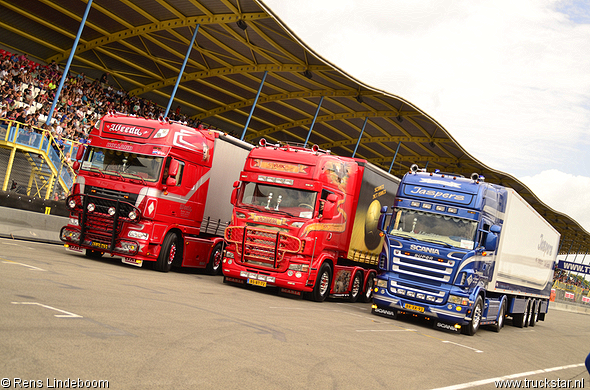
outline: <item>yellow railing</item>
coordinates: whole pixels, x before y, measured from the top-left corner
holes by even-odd
[[[0,143],[11,148],[11,153],[8,164],[2,187],[3,192],[7,190],[9,183],[16,150],[37,154],[43,158],[52,172],[47,188],[45,198],[49,198],[55,179],[59,182],[62,188],[69,190],[75,179],[75,173],[67,159],[66,155],[74,156],[80,143],[69,139],[62,139],[63,149],[59,148],[59,144],[57,140],[50,131],[37,127],[31,126],[8,119],[0,118]],[[70,161],[74,158],[70,156]],[[28,188],[29,193],[32,188]]]

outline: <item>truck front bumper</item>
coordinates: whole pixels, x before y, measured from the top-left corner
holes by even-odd
[[[302,292],[311,292],[313,288],[313,282],[308,282],[310,276],[307,272],[303,272],[291,270],[284,272],[277,272],[267,269],[260,269],[250,266],[247,267],[237,263],[233,260],[228,258],[224,258],[222,266],[223,275],[228,278],[233,279],[236,281],[240,280],[247,284],[263,287],[278,287],[289,293]]]
[[[404,312],[437,319],[441,321],[453,324],[466,325],[472,319],[468,313],[469,307],[459,305],[450,303],[437,305],[396,296],[391,294],[384,288],[375,288],[373,296],[373,302],[375,307],[373,310],[374,314],[385,315],[383,316],[394,317],[399,312]]]

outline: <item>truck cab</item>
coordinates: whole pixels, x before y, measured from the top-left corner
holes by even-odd
[[[231,212],[229,202],[231,183],[225,191],[226,203],[218,205],[212,213],[207,211],[211,198],[224,198],[223,189],[217,188],[215,196],[209,196],[209,184],[216,176],[214,166],[225,169],[224,175],[231,175],[231,166],[221,162],[214,165],[214,158],[221,154],[221,140],[228,137],[219,132],[201,127],[197,129],[163,119],[155,120],[120,114],[108,114],[101,119],[91,133],[87,147],[82,149],[74,168],[78,170],[78,176],[66,203],[71,213],[69,223],[61,229],[60,237],[69,250],[84,251],[88,257],[100,257],[104,254],[121,256],[124,263],[139,266],[149,264],[166,273],[173,266],[206,268],[213,273],[220,271],[223,231],[229,221]],[[249,148],[241,146],[227,154],[241,166]],[[215,218],[220,213],[228,214],[226,219]],[[240,158],[239,150],[245,151]]]

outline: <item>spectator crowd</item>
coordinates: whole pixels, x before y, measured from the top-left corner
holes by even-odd
[[[68,73],[49,124],[46,123],[52,105],[63,73],[58,64],[54,62],[43,65],[28,59],[25,55],[19,55],[0,49],[0,119],[14,120],[37,131],[45,130],[50,132],[59,144],[66,139],[76,142],[85,143],[92,128],[98,119],[108,111],[115,111],[124,114],[131,114],[154,119],[163,115],[165,110],[147,99],[131,96],[125,91],[115,88],[109,84],[109,73],[104,73],[100,79],[90,80],[82,73],[75,75]],[[196,127],[199,123],[195,122],[181,113],[180,106],[175,111],[169,113],[168,117],[173,120],[185,122],[190,126]]]
[[[561,269],[555,269],[554,274],[554,281],[558,281],[566,284],[585,289],[590,289],[590,283],[583,278],[578,275],[575,275]]]

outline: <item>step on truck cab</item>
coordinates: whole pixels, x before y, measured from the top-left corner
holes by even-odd
[[[505,317],[512,317],[513,324],[519,327],[532,326],[539,320],[543,320],[547,312],[560,234],[512,189],[484,182],[484,178],[474,173],[469,179],[455,174],[429,173],[413,165],[411,171],[402,178],[393,209],[389,213],[385,206],[379,221],[379,228],[385,237],[373,299],[373,314],[395,318],[404,312],[433,319],[433,327],[474,335],[481,325],[489,325],[497,332],[503,327]]]
[[[149,265],[160,271],[167,272],[172,266],[205,268],[212,274],[219,273],[223,247],[223,233],[231,218],[230,198],[233,180],[237,177],[252,146],[220,132],[200,126],[195,129],[176,122],[147,119],[128,115],[108,114],[100,120],[90,134],[88,147],[80,149],[74,167],[79,173],[66,202],[71,214],[68,224],[61,229],[60,238],[69,250],[84,251],[88,257],[99,257],[105,254],[121,256],[124,263],[136,266]]]
[[[282,292],[301,296],[303,292],[315,301],[322,301],[330,295],[369,302],[371,295],[378,258],[383,242],[377,230],[380,206],[393,202],[399,180],[364,160],[335,156],[315,146],[311,148],[293,145],[269,145],[262,139],[259,146],[250,152],[232,195],[233,213],[232,221],[225,234],[227,245],[223,262],[224,281],[266,287],[278,287]]]

